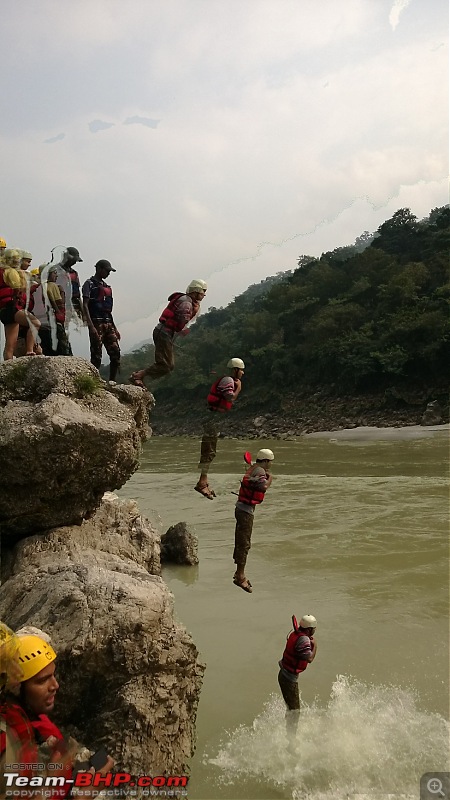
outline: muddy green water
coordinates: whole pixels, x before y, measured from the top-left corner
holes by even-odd
[[[199,442],[185,438],[152,438],[145,444],[141,467],[119,494],[137,499],[142,511],[163,530],[182,519],[195,529],[199,542],[200,567],[165,567],[163,575],[174,595],[177,616],[191,633],[207,666],[197,717],[197,750],[192,762],[189,796],[192,800],[275,800],[279,798],[419,798],[419,778],[425,771],[448,770],[449,651],[448,616],[448,430],[422,432],[422,438],[370,438],[340,439],[334,435],[263,443],[275,451],[273,485],[256,513],[247,573],[255,587],[252,595],[233,586],[234,495],[243,471],[243,451],[258,449],[255,442],[222,440],[209,478],[218,495],[212,503],[194,492]],[[313,613],[317,619],[318,658],[299,678],[303,705],[294,755],[287,753],[283,703],[277,685],[278,666],[292,614]]]

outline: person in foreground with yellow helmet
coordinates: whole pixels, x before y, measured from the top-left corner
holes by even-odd
[[[200,310],[200,304],[206,294],[207,288],[206,282],[200,279],[193,279],[188,286],[185,293],[175,292],[168,297],[169,303],[160,316],[159,321],[153,332],[153,337],[155,348],[155,363],[149,367],[135,372],[128,378],[133,385],[146,389],[143,379],[148,376],[153,379],[159,378],[171,372],[174,368],[175,363],[174,356],[174,338],[176,334],[184,336],[189,332],[188,323],[197,316]]]
[[[271,486],[272,478],[269,472],[274,456],[272,450],[263,448],[259,450],[256,456],[256,462],[250,465],[242,480],[235,509],[236,526],[235,531],[235,543],[233,558],[236,565],[236,569],[233,579],[233,583],[248,593],[252,593],[252,584],[245,575],[247,556],[251,546],[251,539],[255,510],[256,506],[263,502],[267,489]]]
[[[216,455],[221,415],[231,410],[234,403],[241,391],[241,381],[245,368],[244,362],[239,358],[232,358],[227,362],[227,367],[230,371],[230,375],[222,376],[215,381],[211,387],[207,399],[207,417],[204,421],[199,468],[201,472],[197,485],[193,488],[204,497],[211,500],[216,496],[214,491],[209,487],[208,480],[209,467]]]
[[[55,675],[55,666],[56,654],[45,633],[32,628],[40,635],[24,633],[16,635],[17,647],[15,662],[20,674],[9,679],[6,685],[7,692],[5,700],[0,707],[0,719],[6,723],[5,728],[10,730],[9,742],[14,738],[19,745],[21,758],[17,763],[29,764],[26,758],[33,758],[32,763],[36,764],[43,761],[42,751],[47,751],[49,763],[62,764],[62,769],[57,774],[64,777],[67,782],[55,789],[51,796],[62,799],[68,795],[72,787],[72,777],[73,757],[78,746],[75,740],[66,741],[61,731],[50,719],[48,715],[53,710],[59,685]],[[97,771],[104,775],[114,766],[113,758],[107,756],[104,765]],[[9,740],[5,738],[3,745],[6,750]],[[33,739],[30,737],[30,725]],[[56,774],[53,769],[52,775]]]

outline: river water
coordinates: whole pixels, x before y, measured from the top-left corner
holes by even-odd
[[[254,592],[249,595],[233,585],[234,495],[243,472],[243,452],[259,446],[253,441],[221,440],[209,480],[218,495],[212,503],[193,491],[200,442],[186,438],[154,438],[145,443],[141,467],[119,494],[137,499],[141,509],[164,532],[171,524],[186,520],[199,537],[199,567],[164,567],[163,576],[174,595],[177,618],[189,629],[207,666],[197,719],[197,751],[192,761],[189,800],[276,800],[280,798],[335,800],[342,798],[419,798],[419,783],[422,773],[449,770],[448,495],[448,428],[379,432],[371,436],[369,431],[314,435],[294,441],[264,441],[275,453],[273,485],[256,513],[247,570]],[[318,657],[299,678],[302,706],[294,754],[287,751],[283,703],[277,684],[278,664],[294,613],[298,617],[309,612],[317,617]]]

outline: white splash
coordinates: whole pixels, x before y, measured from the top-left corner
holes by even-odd
[[[412,0],[394,0],[394,3],[391,9],[389,16],[389,21],[393,30],[395,30],[398,24],[401,13],[407,8],[411,1]]]
[[[390,686],[368,686],[349,677],[338,676],[332,688],[331,696],[326,707],[302,705],[296,741],[289,751],[285,725],[285,707],[281,697],[272,697],[250,727],[242,726],[228,733],[215,757],[206,756],[203,761],[220,769],[218,781],[242,788],[246,779],[270,787],[283,788],[286,797],[316,800],[334,800],[346,797],[370,799],[392,797],[417,800],[420,776],[429,770],[444,771],[449,769],[448,742],[450,725],[441,715],[420,710],[413,692]]]

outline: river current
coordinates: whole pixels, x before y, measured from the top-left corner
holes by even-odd
[[[321,800],[397,798],[419,799],[419,781],[423,773],[449,771],[449,661],[448,428],[381,432],[359,431],[313,435],[294,441],[253,442],[221,439],[209,479],[218,496],[212,503],[193,491],[198,475],[199,440],[187,438],[152,438],[145,444],[140,468],[119,494],[133,498],[162,532],[177,521],[186,521],[198,535],[200,567],[166,566],[162,574],[174,595],[176,615],[192,635],[206,669],[197,718],[197,751],[192,760],[189,800],[275,800],[282,798]],[[251,595],[232,585],[235,495],[244,469],[243,452],[248,449],[255,455],[258,446],[269,446],[275,453],[273,485],[256,513],[246,573],[254,584]],[[291,626],[291,614],[313,613],[317,619],[318,657],[299,678],[302,708],[294,752],[288,752],[283,703],[277,683],[278,662]]]

